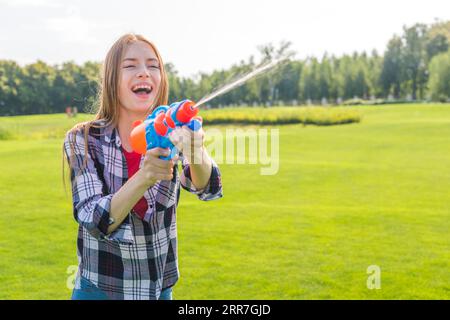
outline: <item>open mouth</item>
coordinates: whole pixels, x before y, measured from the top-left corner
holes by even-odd
[[[150,85],[146,85],[146,84],[144,85],[136,85],[131,88],[132,92],[138,97],[142,99],[147,99],[151,93],[153,89]]]

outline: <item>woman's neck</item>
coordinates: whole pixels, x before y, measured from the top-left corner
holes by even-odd
[[[122,146],[126,151],[131,152],[132,150],[129,137],[131,132],[133,128],[132,125],[134,121],[139,120],[144,120],[145,115],[141,115],[136,113],[131,112],[123,108],[120,108],[120,112],[119,116],[118,127],[119,134]]]

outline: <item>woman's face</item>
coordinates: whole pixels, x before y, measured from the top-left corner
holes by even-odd
[[[160,64],[153,49],[147,43],[140,41],[130,44],[126,51],[124,58],[121,63],[121,74],[119,86],[119,95],[120,107],[130,112],[139,114],[142,117],[144,117],[155,100],[160,86],[161,80]]]

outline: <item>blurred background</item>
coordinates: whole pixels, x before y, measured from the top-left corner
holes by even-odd
[[[76,260],[76,223],[72,215],[70,183],[63,185],[62,144],[65,132],[76,123],[94,118],[101,64],[111,44],[124,33],[133,32],[149,37],[160,50],[170,77],[170,102],[187,98],[196,101],[236,76],[245,74],[265,62],[288,53],[294,55],[290,62],[207,103],[201,112],[207,129],[280,129],[280,169],[275,176],[261,176],[259,164],[221,164],[225,198],[209,203],[199,202],[194,195],[182,193],[178,214],[180,280],[173,290],[176,299],[450,299],[449,263],[450,259],[450,136],[450,5],[448,1],[286,1],[135,1],[130,3],[103,1],[0,0],[0,227],[0,299],[69,299]]]

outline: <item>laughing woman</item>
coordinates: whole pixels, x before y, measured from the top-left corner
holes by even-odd
[[[74,216],[79,225],[77,242],[78,268],[72,299],[172,299],[172,288],[178,279],[176,212],[180,193],[180,185],[203,201],[222,198],[222,186],[219,168],[206,151],[203,144],[203,130],[193,132],[187,128],[179,129],[179,136],[189,139],[193,147],[171,160],[163,160],[158,157],[167,154],[167,150],[156,148],[150,150],[143,156],[132,151],[129,139],[133,121],[144,119],[158,105],[168,105],[168,82],[162,59],[155,45],[140,35],[128,34],[118,39],[108,52],[103,65],[99,101],[99,108],[94,120],[78,124],[67,133],[64,143],[64,151],[70,167]],[[183,166],[178,174],[178,159]]]

